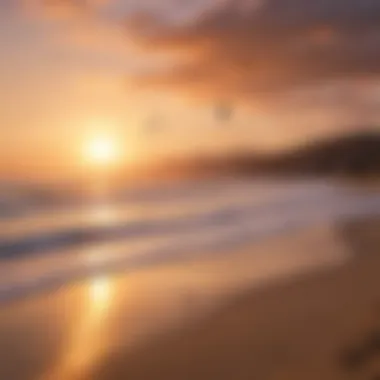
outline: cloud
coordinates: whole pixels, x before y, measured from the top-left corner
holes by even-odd
[[[269,94],[334,80],[344,80],[380,76],[380,2],[375,0],[267,0],[256,7],[250,8],[242,7],[242,2],[234,1],[225,3],[200,15],[196,20],[185,25],[162,25],[150,15],[145,17],[140,15],[128,32],[133,34],[140,45],[152,52],[171,52],[180,50],[189,52],[189,60],[167,71],[153,72],[138,78],[140,84],[174,89],[195,94],[205,93],[215,97],[225,94],[232,97],[251,97],[257,94]]]
[[[374,0],[209,0],[191,2],[172,0],[153,1],[143,0],[134,2],[123,0],[23,0],[40,7],[41,13],[45,12],[49,19],[80,20],[79,27],[71,28],[63,38],[69,43],[97,49],[107,54],[110,50],[123,52],[123,39],[119,32],[123,30],[125,41],[125,52],[132,45],[139,47],[135,56],[145,53],[161,56],[166,55],[173,58],[172,63],[167,65],[146,65],[149,69],[136,70],[141,73],[127,77],[129,85],[133,82],[138,86],[172,90],[191,97],[237,99],[248,102],[255,98],[261,99],[282,92],[332,81],[346,81],[351,79],[380,77],[380,1]],[[115,43],[111,42],[114,35]]]
[[[18,0],[26,14],[30,16],[57,22],[63,21],[82,20],[86,22],[90,20],[100,20],[101,12],[111,4],[111,0]]]
[[[27,15],[37,17],[46,18],[55,20],[70,19],[77,16],[83,12],[84,8],[79,1],[71,0],[20,0],[23,8]]]

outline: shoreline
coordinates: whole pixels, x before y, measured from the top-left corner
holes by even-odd
[[[347,379],[346,367],[342,369],[341,359],[355,342],[355,337],[365,336],[375,329],[373,309],[378,307],[380,323],[380,284],[379,276],[380,258],[376,254],[380,245],[380,221],[376,219],[340,225],[321,226],[299,235],[294,234],[218,258],[212,256],[145,270],[140,273],[106,276],[68,285],[60,289],[13,303],[0,309],[0,353],[4,360],[0,367],[0,378],[19,380],[117,380],[127,378],[133,380],[253,379]],[[344,377],[330,376],[326,366],[326,357],[334,362],[334,369],[344,373]],[[24,344],[31,340],[38,351]]]
[[[216,244],[211,241],[209,245],[206,238],[204,245],[201,241],[197,244],[179,250],[175,247],[162,247],[155,253],[166,252],[163,257],[159,255],[155,261],[154,257],[146,263],[143,255],[141,264],[132,257],[131,265],[128,269],[128,257],[106,263],[99,262],[100,266],[96,265],[71,272],[46,273],[42,272],[40,277],[33,277],[29,279],[22,277],[23,282],[19,283],[15,281],[16,286],[9,286],[6,281],[0,289],[0,307],[10,302],[20,302],[24,299],[37,296],[52,292],[62,287],[74,285],[95,277],[104,276],[118,276],[137,275],[141,272],[159,270],[163,267],[180,266],[197,262],[202,265],[208,261],[212,261],[211,265],[224,260],[230,260],[230,256],[235,252],[249,252],[247,256],[258,255],[263,255],[262,251],[278,249],[272,246],[278,241],[293,239],[295,235],[305,237],[315,234],[320,235],[313,239],[325,238],[325,234],[329,238],[333,238],[336,221],[310,221],[304,226],[298,222],[294,222],[283,225],[276,226],[273,231],[264,231],[257,233],[255,239],[252,239],[252,233],[226,234],[222,243]],[[54,262],[54,260],[59,259],[58,263],[69,258],[59,254],[57,258],[42,254],[26,258],[25,262],[19,259],[10,260],[3,263],[10,273],[16,274],[19,269],[21,274],[26,273],[26,269],[34,268],[34,264]],[[121,250],[122,244],[115,245]],[[267,260],[264,254],[263,261]]]

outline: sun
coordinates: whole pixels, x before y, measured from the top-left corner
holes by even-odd
[[[92,164],[99,165],[107,166],[113,164],[118,160],[120,153],[120,148],[118,144],[117,139],[110,135],[102,134],[100,135],[92,136],[85,142],[84,151],[84,156],[85,160]]]

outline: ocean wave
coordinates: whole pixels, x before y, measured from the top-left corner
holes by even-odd
[[[228,187],[206,192],[188,207],[184,207],[186,197],[174,198],[165,205],[178,210],[173,213],[163,214],[148,213],[155,208],[147,207],[141,215],[133,213],[124,218],[124,213],[118,214],[119,202],[108,204],[109,210],[115,209],[117,218],[106,218],[98,224],[77,223],[75,218],[63,228],[46,231],[42,228],[11,237],[1,235],[0,244],[0,270],[2,274],[0,282],[0,298],[6,299],[48,286],[52,286],[76,278],[107,270],[119,269],[132,270],[142,266],[158,264],[166,260],[177,260],[183,257],[191,257],[197,252],[207,254],[233,248],[239,245],[257,242],[263,237],[267,237],[315,223],[332,222],[363,216],[380,215],[380,194],[354,191],[338,185],[310,182],[299,182],[268,184],[246,181],[232,184]],[[132,209],[137,204],[125,202],[123,207]],[[157,204],[163,204],[158,196]]]

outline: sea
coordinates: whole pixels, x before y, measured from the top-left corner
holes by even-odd
[[[157,265],[209,255],[233,255],[238,247],[254,244],[281,234],[286,234],[318,224],[337,223],[380,215],[380,192],[369,188],[325,179],[282,179],[219,178],[215,179],[195,179],[183,181],[167,181],[123,188],[100,196],[76,197],[66,197],[43,191],[30,190],[27,185],[7,183],[0,183],[0,302],[64,285],[71,281],[108,272],[121,272],[126,273]]]

